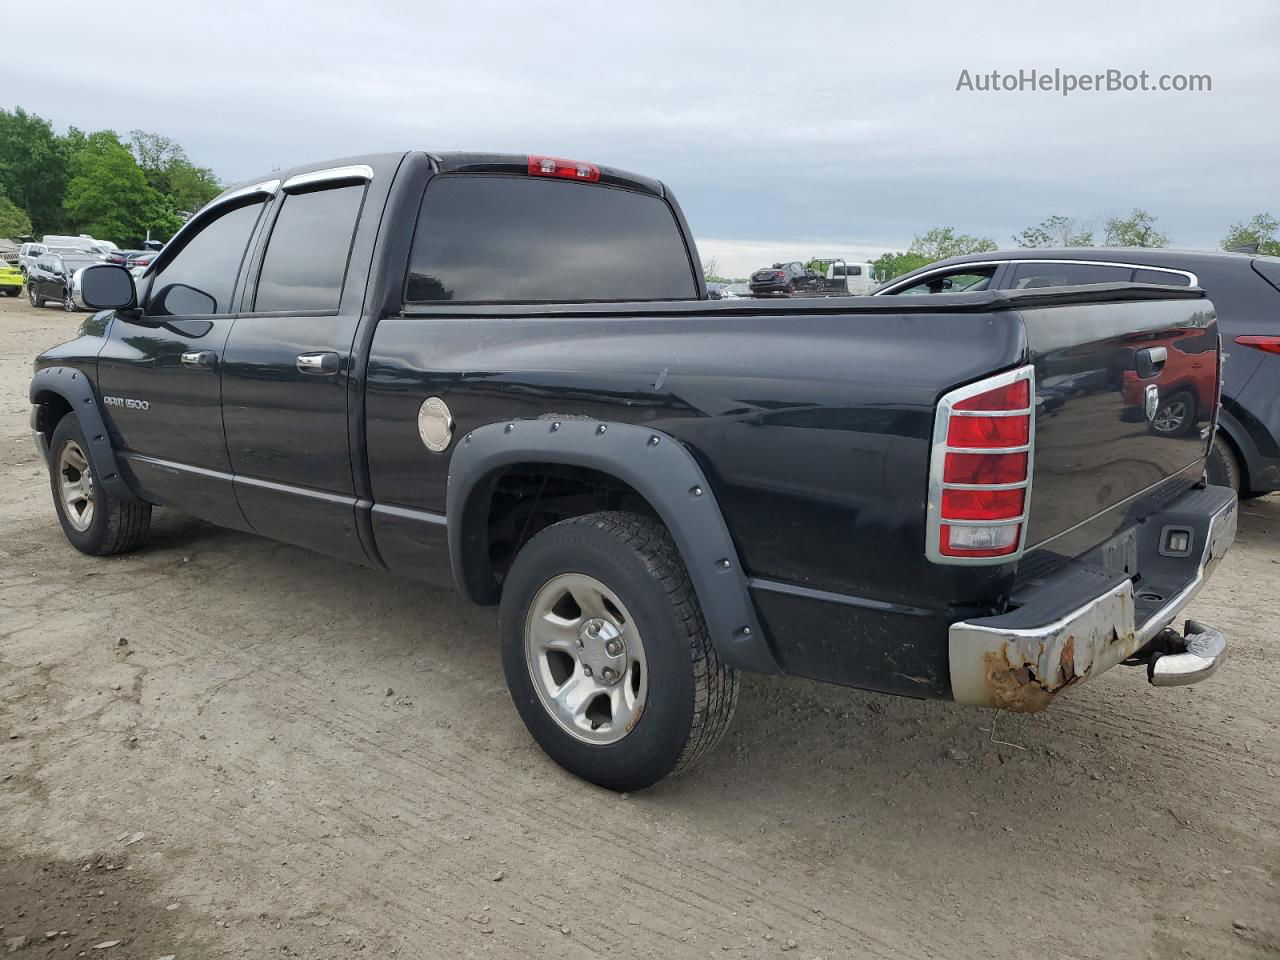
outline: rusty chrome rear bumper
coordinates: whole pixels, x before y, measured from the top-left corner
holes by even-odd
[[[1153,685],[1164,686],[1197,682],[1211,674],[1226,655],[1226,643],[1219,633],[1197,625],[1180,644],[1167,628],[1197,594],[1235,538],[1237,514],[1236,498],[1219,498],[1224,501],[1206,519],[1198,559],[1187,558],[1188,580],[1165,602],[1139,622],[1133,579],[1120,579],[1054,621],[1039,626],[1001,625],[1009,616],[957,622],[950,627],[948,645],[952,694],[958,703],[1033,712],[1045,708],[1058,692],[1158,646],[1177,650],[1158,659],[1170,659],[1162,669],[1154,664],[1149,676]],[[1214,642],[1196,638],[1207,630]]]

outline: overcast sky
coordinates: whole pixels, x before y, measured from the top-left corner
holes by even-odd
[[[57,3],[56,25],[27,43],[7,42],[0,63],[0,100],[86,130],[142,128],[171,136],[226,183],[325,157],[394,149],[484,149],[552,154],[627,168],[663,179],[679,197],[705,257],[716,255],[723,270],[741,273],[772,259],[827,254],[856,258],[902,247],[932,225],[952,225],[1011,246],[1013,233],[1052,214],[1097,218],[1145,206],[1178,246],[1216,246],[1229,224],[1265,210],[1280,216],[1280,4],[1271,0],[1033,3],[766,3],[450,2],[375,0],[188,3],[178,0],[133,7],[98,1]],[[1209,93],[956,92],[960,72],[1066,71],[1212,75]]]

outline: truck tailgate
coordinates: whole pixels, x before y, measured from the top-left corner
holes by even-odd
[[[1198,480],[1217,408],[1220,354],[1212,303],[1192,291],[1170,298],[1167,287],[1148,300],[1121,298],[1119,302],[1066,304],[1020,308],[1036,373],[1036,436],[1027,545],[1073,555],[1096,544],[1120,527],[1145,494],[1171,497]]]

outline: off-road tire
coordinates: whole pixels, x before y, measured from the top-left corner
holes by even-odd
[[[74,414],[68,414],[60,420],[53,433],[50,445],[50,485],[56,511],[67,540],[79,551],[94,556],[105,556],[127,552],[139,546],[146,538],[151,520],[152,505],[141,501],[122,501],[112,496],[101,483],[94,483],[94,514],[88,528],[82,531],[77,529],[68,518],[61,494],[58,467],[61,449],[69,442],[73,442],[83,451],[89,450],[89,444]]]
[[[599,512],[562,521],[540,531],[518,552],[503,586],[499,623],[504,671],[516,707],[529,732],[550,757],[571,773],[613,791],[635,791],[685,771],[715,747],[732,720],[739,689],[737,672],[720,661],[709,636],[698,599],[675,544],[666,528],[652,519],[628,512]],[[643,642],[649,688],[643,712],[628,735],[606,745],[587,743],[567,733],[545,708],[536,692],[525,650],[526,619],[536,594],[550,580],[564,573],[579,573],[597,579],[615,593],[633,617]]]

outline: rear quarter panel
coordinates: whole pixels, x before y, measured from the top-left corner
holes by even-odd
[[[649,425],[679,438],[694,452],[711,482],[749,575],[892,603],[947,605],[955,600],[988,595],[999,571],[942,569],[926,562],[923,551],[928,454],[936,400],[948,387],[1018,363],[1027,349],[1017,314],[763,313],[743,316],[708,306],[703,312],[680,315],[475,316],[443,311],[384,319],[374,335],[368,370],[367,407],[368,456],[375,503],[443,513],[449,454],[430,454],[417,436],[418,407],[431,395],[445,399],[457,422],[457,434],[503,419],[578,416]]]

